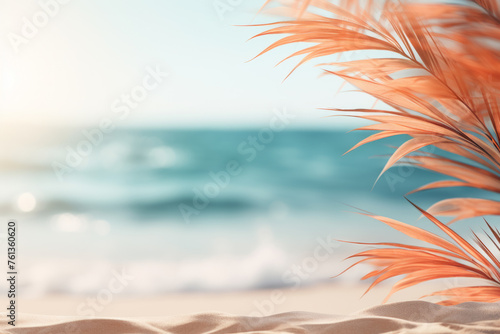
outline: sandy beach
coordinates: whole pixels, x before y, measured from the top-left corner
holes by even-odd
[[[19,300],[19,312],[16,326],[3,327],[1,332],[10,333],[175,333],[181,334],[200,333],[500,333],[500,304],[468,303],[457,306],[446,307],[415,299],[424,293],[420,287],[400,296],[396,294],[389,304],[379,305],[387,292],[387,286],[375,289],[360,299],[365,287],[345,284],[328,284],[294,290],[287,289],[203,294],[198,293],[176,294],[147,298],[130,298],[117,296],[92,317],[77,315],[87,297],[53,296],[37,300]]]

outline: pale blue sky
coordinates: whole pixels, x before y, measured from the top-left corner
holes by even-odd
[[[169,72],[169,77],[149,94],[129,116],[120,121],[122,126],[145,125],[168,126],[220,126],[261,125],[267,122],[273,109],[284,108],[298,114],[296,126],[336,126],[341,120],[320,118],[327,113],[316,108],[336,106],[352,106],[353,99],[360,101],[360,95],[346,94],[334,97],[341,83],[337,78],[318,78],[320,69],[305,65],[286,81],[282,81],[295,62],[291,61],[276,68],[275,64],[290,52],[290,48],[277,51],[251,62],[246,62],[275,39],[264,38],[247,42],[247,39],[263,29],[233,26],[237,24],[249,24],[263,1],[259,0],[242,1],[221,15],[215,8],[216,3],[232,3],[228,1],[198,0],[72,0],[56,9],[50,6],[53,15],[44,23],[39,1],[0,0],[1,39],[0,43],[1,79],[0,112],[3,121],[30,120],[37,123],[50,123],[83,125],[94,124],[107,115],[113,114],[112,105],[121,95],[130,93],[133,87],[143,82],[147,67],[158,67]],[[22,34],[27,22],[40,25],[28,39]],[[261,15],[257,22],[272,19]],[[41,3],[51,3],[57,0],[41,0]],[[372,100],[366,99],[366,105],[372,104]]]

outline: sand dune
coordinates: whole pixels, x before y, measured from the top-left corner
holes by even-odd
[[[131,333],[157,334],[238,333],[304,333],[321,334],[334,333],[338,334],[367,333],[500,333],[500,304],[470,303],[447,307],[421,301],[409,301],[379,306],[348,315],[331,315],[301,312],[290,312],[264,317],[237,316],[224,313],[205,313],[181,316],[173,316],[149,318],[105,318],[87,319],[72,317],[42,316],[20,314],[20,324],[14,328],[3,327],[3,333],[30,334],[68,333],[88,334],[92,333],[120,334]]]

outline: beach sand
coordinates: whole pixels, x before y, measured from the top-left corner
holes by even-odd
[[[89,310],[86,297],[53,296],[46,298],[29,300],[19,299],[19,311],[15,327],[7,326],[2,322],[1,333],[39,334],[60,333],[187,333],[376,333],[500,333],[500,304],[468,303],[451,307],[446,307],[415,299],[425,293],[421,288],[412,290],[407,293],[394,296],[388,304],[380,305],[388,290],[387,286],[374,290],[364,297],[360,298],[366,286],[339,284],[329,284],[297,289],[287,289],[205,294],[196,293],[176,294],[147,298],[136,298],[116,296],[92,317],[77,315],[79,310]]]

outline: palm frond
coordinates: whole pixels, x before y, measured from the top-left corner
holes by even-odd
[[[498,3],[493,0],[480,0],[459,5],[447,3],[429,4],[385,1],[380,14],[375,15],[370,7],[355,6],[351,0],[349,6],[340,6],[326,0],[304,0],[290,4],[300,14],[287,21],[274,23],[272,28],[256,36],[273,35],[286,35],[269,46],[260,55],[287,44],[306,43],[310,44],[286,58],[302,56],[295,68],[314,59],[352,51],[376,50],[384,53],[384,57],[342,62],[327,62],[322,64],[325,74],[337,76],[383,103],[385,108],[373,109],[330,109],[345,114],[370,120],[375,123],[358,129],[378,132],[359,143],[356,147],[384,138],[405,135],[413,137],[397,149],[387,163],[382,173],[405,158],[421,168],[432,170],[453,178],[428,185],[414,190],[420,191],[445,187],[470,187],[500,193],[500,53],[496,44],[500,39],[500,24],[498,20]],[[483,201],[477,206],[460,206],[461,198],[435,204],[430,211],[435,214],[453,215],[456,220],[488,214],[497,214],[500,210],[500,203],[496,201]],[[424,154],[420,151],[429,145],[439,149],[439,154]],[[303,15],[308,10],[312,15]]]
[[[451,288],[425,296],[441,296],[446,298],[438,303],[445,305],[452,305],[467,301],[488,302],[500,301],[500,259],[493,254],[481,238],[474,234],[474,245],[468,242],[447,226],[428,213],[412,203],[416,208],[445,233],[446,237],[442,237],[417,227],[384,217],[368,215],[417,240],[427,243],[430,247],[417,246],[391,243],[369,243],[351,242],[357,244],[377,246],[377,248],[360,252],[348,258],[362,258],[345,270],[346,271],[362,263],[369,263],[376,268],[361,279],[375,278],[373,282],[366,292],[370,291],[373,287],[390,278],[404,276],[392,288],[384,302],[388,300],[391,295],[400,290],[428,281],[446,278],[471,278],[483,281],[487,284],[480,286]],[[500,251],[500,233],[488,224],[490,235],[484,232],[496,249]],[[482,249],[482,253],[476,248]]]

